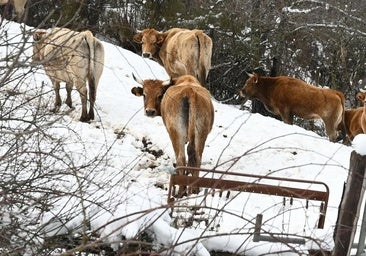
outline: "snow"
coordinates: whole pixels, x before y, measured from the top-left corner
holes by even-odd
[[[211,250],[222,250],[249,255],[258,255],[270,252],[287,251],[283,255],[297,255],[291,248],[301,251],[319,246],[330,251],[333,246],[332,238],[343,188],[348,172],[350,154],[353,148],[338,143],[332,143],[316,134],[294,125],[287,125],[280,121],[241,110],[236,106],[220,104],[213,99],[215,111],[215,121],[204,150],[202,168],[286,178],[324,182],[330,187],[330,194],[324,229],[317,229],[316,225],[319,215],[319,203],[311,201],[309,208],[305,207],[305,200],[295,199],[290,204],[290,199],[251,193],[232,193],[227,199],[216,196],[207,197],[202,189],[200,194],[181,199],[181,205],[187,211],[170,216],[171,210],[167,205],[167,189],[174,160],[174,153],[167,133],[160,117],[150,118],[144,116],[142,99],[134,96],[129,90],[138,84],[130,77],[132,73],[140,79],[168,79],[164,69],[155,62],[142,58],[131,52],[105,42],[105,68],[98,87],[96,106],[96,120],[89,124],[78,122],[81,106],[77,91],[73,93],[74,109],[70,113],[67,106],[62,106],[59,120],[46,126],[54,138],[40,142],[45,151],[53,147],[55,140],[65,141],[68,155],[60,153],[60,160],[54,163],[55,170],[67,170],[67,159],[72,159],[81,168],[75,173],[60,174],[59,179],[48,184],[68,193],[53,202],[53,207],[43,215],[39,224],[45,237],[65,233],[69,230],[80,232],[85,217],[89,219],[91,229],[96,231],[104,241],[110,242],[113,248],[117,250],[122,236],[130,240],[145,228],[153,238],[157,249],[165,248],[165,253],[171,255],[208,255]],[[310,236],[313,240],[307,240],[305,245],[259,242],[252,242],[256,214],[264,214],[263,232],[288,233],[299,236]],[[52,86],[41,68],[28,76],[17,89],[27,95],[39,90],[45,91],[41,98],[43,108],[51,108],[53,99]],[[199,205],[203,202],[213,210],[204,209],[204,217],[213,223],[208,226],[202,221],[185,228],[179,225],[179,218],[190,217],[189,206]],[[6,29],[14,42],[21,41],[22,37],[16,37],[22,30],[19,24],[8,23],[1,28]],[[365,135],[355,137],[353,145],[354,149],[361,154],[365,154]],[[24,60],[30,62],[31,47],[24,53]],[[0,47],[1,58],[8,51],[1,42]],[[162,149],[163,155],[157,158],[152,152]],[[93,162],[101,156],[105,156],[99,164]],[[71,192],[82,195],[84,200],[79,196],[73,196]],[[286,182],[277,182],[276,185],[286,185]],[[218,213],[214,208],[226,210]],[[60,221],[63,215],[67,220]],[[43,81],[45,87],[40,88]],[[26,169],[22,175],[27,175]]]
[[[356,152],[357,153],[361,155],[366,155],[366,134],[360,134],[356,136],[355,137],[352,142],[352,146]]]

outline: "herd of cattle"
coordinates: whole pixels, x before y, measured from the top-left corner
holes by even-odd
[[[134,40],[142,45],[142,56],[154,59],[163,65],[170,77],[168,81],[154,80],[147,80],[143,81],[135,79],[142,86],[132,88],[131,92],[137,96],[143,96],[144,102],[145,115],[150,117],[161,116],[172,143],[175,154],[177,166],[200,167],[206,139],[212,128],[214,117],[214,110],[209,91],[205,88],[207,76],[211,65],[212,41],[203,31],[174,28],[164,32],[159,32],[153,29],[145,29],[135,35]],[[307,119],[322,119],[325,125],[325,129],[330,141],[335,142],[342,137],[344,143],[348,143],[348,139],[353,139],[358,133],[366,133],[366,106],[349,110],[345,110],[345,98],[342,92],[310,85],[301,80],[284,76],[276,77],[261,77],[253,72],[240,91],[240,95],[246,99],[259,99],[268,110],[280,116],[285,123],[292,124],[295,116]],[[67,95],[66,104],[72,107],[70,94],[73,86],[79,91],[82,104],[82,113],[79,121],[88,121],[94,118],[93,111],[98,82],[103,70],[104,60],[104,52],[102,43],[92,35],[90,31],[77,32],[64,28],[54,28],[49,30],[36,30],[33,35],[34,42],[33,51],[33,60],[43,65],[46,73],[51,79],[56,95],[53,111],[57,111],[61,104],[59,92],[61,81],[66,83]],[[366,102],[366,91],[361,90],[357,96],[361,101]],[[179,188],[179,195],[183,194],[185,188]],[[89,113],[87,109],[87,101],[89,101]],[[198,172],[194,172],[192,176],[198,176]],[[187,155],[184,149],[187,143]]]

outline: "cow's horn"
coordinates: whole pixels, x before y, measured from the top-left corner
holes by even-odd
[[[254,75],[246,71],[244,72],[250,77],[251,77],[253,76]]]
[[[364,89],[360,88],[360,92],[362,93],[366,93],[366,89]]]
[[[136,78],[137,77],[133,74],[135,73],[132,73],[133,79],[138,83],[142,85],[143,85],[143,80]]]
[[[162,82],[162,86],[167,86],[172,84],[172,78],[170,78]]]

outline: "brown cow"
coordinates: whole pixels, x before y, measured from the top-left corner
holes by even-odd
[[[345,110],[345,124],[347,132],[347,134],[351,141],[354,137],[359,134],[364,133],[361,126],[361,119],[363,115],[364,107],[360,107],[358,108]]]
[[[280,116],[285,123],[289,124],[293,124],[293,119],[295,115],[305,119],[323,119],[326,131],[330,141],[336,142],[338,127],[340,125],[344,142],[346,141],[346,129],[344,123],[344,106],[345,99],[343,93],[331,89],[321,88],[308,84],[301,80],[284,76],[274,77],[259,77],[255,72],[246,82],[240,92],[240,95],[246,99],[251,99],[256,98],[262,102],[269,111]]]
[[[27,1],[28,0],[0,0],[0,5],[3,5],[10,4],[14,6],[15,12],[16,13],[18,22],[20,22],[22,19],[25,9],[25,5]]]
[[[353,140],[353,138],[357,135],[362,133],[366,133],[366,90],[360,88],[360,92],[356,95],[357,99],[361,101],[362,102],[364,106],[363,107],[359,107],[355,109],[350,109],[345,111],[345,124],[347,129],[347,133],[350,139]]]
[[[360,91],[356,96],[358,100],[362,102],[363,106],[364,107],[359,107],[355,109],[347,109],[344,114],[345,114],[345,118],[344,120],[347,130],[348,137],[352,140],[353,140],[355,136],[362,133],[366,133],[366,90],[362,89],[360,89]]]
[[[363,113],[361,119],[361,126],[364,134],[365,132],[366,134],[366,90],[362,89],[359,90],[361,91],[357,94],[357,98],[361,101],[362,101],[364,105],[363,108]]]
[[[214,110],[209,91],[200,85],[197,79],[190,75],[186,75],[176,78],[169,81],[153,80],[137,81],[144,87],[134,87],[131,91],[134,95],[139,96],[144,95],[144,100],[145,114],[150,117],[161,116],[169,135],[174,149],[177,166],[200,167],[202,155],[207,137],[212,128],[214,117]],[[178,196],[183,196],[185,192],[185,187],[179,187]],[[188,160],[188,165],[186,161],[185,144],[188,142],[187,150]],[[199,174],[196,170],[191,175],[198,178]],[[193,193],[198,193],[199,188],[193,188]]]
[[[210,37],[205,34],[202,30],[193,30],[174,28],[164,32],[159,32],[154,29],[145,29],[135,35],[133,38],[135,42],[142,44],[142,56],[148,58],[154,58],[162,65],[163,65],[169,76],[174,78],[183,75],[189,74],[197,78],[201,84],[205,86],[207,77],[211,66],[212,46],[212,41]]]
[[[44,66],[46,73],[52,82],[56,95],[53,112],[57,112],[61,105],[61,100],[59,90],[61,81],[66,83],[67,96],[66,103],[72,109],[71,92],[74,84],[80,95],[82,106],[82,113],[79,121],[87,122],[94,119],[94,105],[96,98],[96,93],[99,80],[103,71],[104,61],[104,49],[102,43],[92,35],[91,31],[77,32],[64,28],[54,28],[50,31],[42,30],[36,30],[33,36],[34,40],[33,53],[33,61],[39,61]],[[87,100],[88,90],[85,82],[88,81],[89,93],[89,113],[87,110]]]

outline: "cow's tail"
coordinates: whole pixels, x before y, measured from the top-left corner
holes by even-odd
[[[209,70],[211,66],[212,46],[213,46],[211,38],[206,35],[200,30],[196,30],[196,36],[198,40],[199,52],[198,73],[198,77],[197,77],[201,84],[206,87],[206,80]]]
[[[93,109],[96,98],[96,93],[98,84],[103,70],[104,60],[104,49],[102,43],[98,39],[94,38],[93,34],[89,30],[84,32],[84,37],[87,43],[89,50],[89,68],[88,73],[89,97],[90,107],[89,116],[92,120],[94,117]]]
[[[194,108],[196,99],[193,91],[191,89],[188,95],[183,98],[182,107],[183,112],[185,116],[185,120],[187,129],[187,139],[189,143],[188,148],[188,166],[196,167],[200,167],[198,162],[196,148],[197,150],[196,134],[195,129],[196,131],[196,112]]]
[[[89,87],[90,92],[89,94],[93,93],[93,97],[95,100],[96,92],[95,73],[95,61],[96,63],[95,55],[94,38],[93,34],[89,31],[86,31],[82,33],[84,33],[84,37],[87,43],[89,50],[89,71],[88,69]],[[88,100],[92,101],[92,99],[90,99]]]

